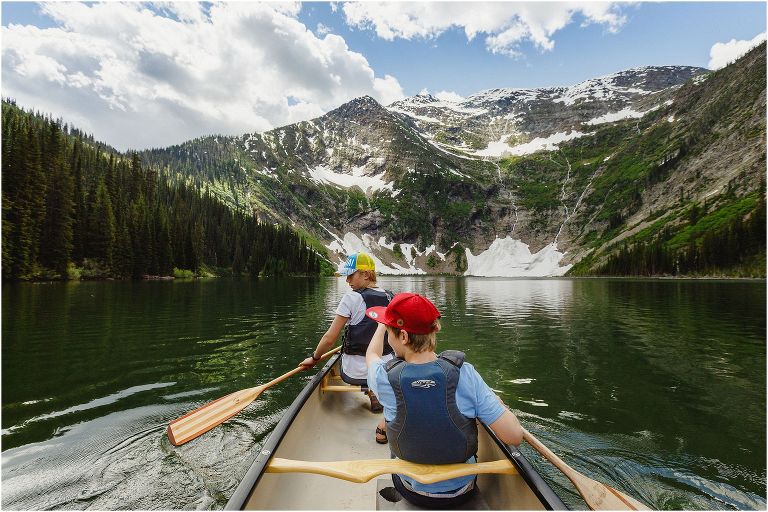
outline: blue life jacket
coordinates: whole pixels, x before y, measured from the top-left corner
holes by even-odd
[[[365,315],[363,319],[359,324],[351,325],[347,324],[344,334],[342,344],[342,352],[346,354],[355,355],[365,355],[369,344],[379,324]],[[354,290],[361,295],[364,301],[366,309],[375,306],[387,306],[393,297],[392,292],[386,291],[382,292],[368,288]],[[383,355],[393,353],[392,349],[387,342],[387,334],[385,334]]]
[[[456,391],[460,374],[460,368],[464,361],[464,353],[459,351],[443,351],[434,362],[422,364],[411,364],[398,357],[389,361],[384,366],[397,401],[397,410],[394,420],[387,422],[387,433],[392,454],[401,459],[416,463],[431,464],[463,463],[476,454],[478,447],[478,438],[476,420],[462,415],[456,403]]]

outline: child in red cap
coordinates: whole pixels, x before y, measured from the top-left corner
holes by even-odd
[[[470,363],[464,362],[464,353],[456,351],[435,352],[436,334],[440,329],[440,313],[431,301],[415,293],[402,293],[395,296],[387,307],[369,307],[365,315],[380,324],[367,350],[368,384],[383,405],[390,447],[393,455],[404,460],[423,464],[476,463],[477,439],[476,418],[489,426],[504,443],[519,445],[524,433],[517,419],[486,384]],[[422,484],[403,475],[392,475],[394,485],[401,495],[416,506],[445,509],[459,507],[474,495],[476,476],[460,477],[432,484]],[[386,362],[381,359],[385,331],[396,358]]]

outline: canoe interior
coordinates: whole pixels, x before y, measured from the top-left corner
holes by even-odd
[[[390,458],[389,446],[375,443],[374,432],[381,415],[370,413],[368,398],[360,392],[323,391],[320,384],[313,389],[306,390],[309,394],[292,422],[274,449],[270,450],[271,456],[289,459],[319,461]],[[386,505],[378,495],[377,486],[391,486],[391,477],[381,476],[363,484],[353,483],[325,476],[299,473],[287,474],[269,474],[253,468],[260,476],[256,482],[241,505],[244,509],[267,510],[376,510],[378,500],[380,509]],[[520,475],[479,475],[478,484],[484,503],[492,510],[535,510],[544,508],[541,502]],[[479,426],[479,461],[492,461],[507,457],[483,427]],[[326,369],[326,379],[331,378],[330,384],[344,384],[331,377],[338,365],[337,357]]]

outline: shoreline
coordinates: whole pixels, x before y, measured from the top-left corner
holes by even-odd
[[[693,281],[766,281],[767,277],[719,276],[481,276],[439,273],[441,274],[379,274],[379,278],[418,277],[426,277],[430,278],[441,277],[485,279],[530,280],[624,280]],[[113,277],[78,279],[25,279],[13,280],[3,279],[2,284],[21,283],[87,282],[146,282],[169,281],[188,281],[206,279],[218,279],[222,278],[245,279],[296,278],[323,278],[336,276],[310,276],[302,275],[264,276],[254,277],[247,275],[236,276],[232,275],[207,275],[203,276],[177,277],[173,276],[146,276],[141,279],[129,279]]]

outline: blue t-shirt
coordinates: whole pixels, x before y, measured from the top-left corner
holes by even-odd
[[[456,393],[456,403],[460,413],[469,418],[476,418],[487,425],[493,423],[504,413],[505,409],[495,394],[488,386],[471,364],[465,362],[461,367]],[[385,421],[393,421],[396,415],[396,398],[383,365],[384,361],[378,360],[369,367],[367,380],[369,387],[376,395],[383,406]],[[471,475],[452,479],[432,484],[422,484],[408,477],[400,475],[401,479],[408,482],[412,488],[418,491],[431,493],[442,492],[458,489],[470,483],[475,477]],[[474,457],[466,462],[474,462]]]

